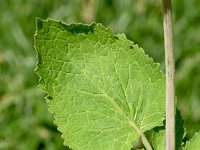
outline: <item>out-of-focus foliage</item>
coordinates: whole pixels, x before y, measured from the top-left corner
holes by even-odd
[[[161,63],[161,67],[164,71],[164,51],[162,21],[162,1],[154,0],[61,0],[57,1],[49,0],[0,0],[0,93],[0,149],[21,149],[64,149],[60,135],[53,124],[53,120],[47,109],[44,98],[44,94],[37,88],[38,79],[33,70],[36,62],[36,54],[33,45],[33,37],[35,30],[35,17],[46,18],[52,18],[58,20],[62,20],[69,23],[74,22],[84,22],[89,23],[94,21],[103,23],[106,26],[110,26],[116,33],[125,32],[128,38],[141,46],[157,62]],[[200,0],[177,0],[173,1],[174,15],[175,38],[176,60],[176,79],[177,103],[185,121],[185,126],[188,130],[186,137],[189,138],[195,133],[193,132],[200,130],[200,43],[200,30],[199,26],[200,14]]]

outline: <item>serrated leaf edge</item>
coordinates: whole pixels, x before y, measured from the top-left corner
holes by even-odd
[[[67,24],[62,21],[57,21],[53,19],[49,19],[49,18],[45,20],[41,19],[37,17],[35,20],[36,20],[36,31],[34,37],[34,48],[36,49],[37,57],[36,55],[37,59],[39,56],[38,51],[36,45],[36,38],[38,34],[38,30],[37,23],[39,21],[46,22],[53,21],[60,24],[68,26],[73,25],[81,25],[90,26],[94,24],[102,26],[107,30],[111,32],[112,32],[113,35],[117,37],[120,36],[122,36],[137,48],[141,51],[140,52],[144,54],[144,56],[151,64],[151,66],[155,66],[157,68],[155,69],[159,71],[159,74],[163,74],[161,75],[164,76],[166,75],[158,68],[160,68],[160,64],[158,63],[154,63],[153,59],[148,55],[144,52],[143,48],[139,47],[138,44],[133,44],[135,43],[134,42],[128,39],[124,33],[115,35],[112,29],[108,27],[107,28],[105,27],[100,23],[95,23],[87,24],[77,23]],[[135,129],[138,134],[139,135],[140,135],[144,145],[146,145],[146,147],[149,147],[150,145],[145,135],[137,126],[135,122],[131,119],[118,107],[120,111],[127,119],[131,126]],[[39,59],[36,60],[38,60],[36,63],[36,68],[34,69],[35,73],[39,76],[39,83],[38,87],[40,88],[47,94],[45,98],[48,104],[48,98],[50,95],[45,89],[43,86],[42,82],[42,78],[38,70]],[[56,124],[57,125],[57,129],[61,132],[62,135],[61,136],[64,140],[64,144],[66,145],[71,148],[73,148],[68,145],[67,145],[67,141],[64,138],[64,133],[62,133],[59,127],[57,123],[57,118],[53,115],[54,119],[54,124]],[[55,114],[56,113],[52,112],[48,107],[48,109],[52,114]],[[162,121],[163,119],[164,121],[165,115],[164,113]],[[116,105],[118,106],[117,103]]]

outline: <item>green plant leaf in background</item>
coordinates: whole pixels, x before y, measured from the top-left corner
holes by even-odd
[[[155,128],[151,130],[146,132],[145,134],[150,142],[153,146],[154,150],[164,150],[166,149],[166,145],[165,143],[166,139],[165,137],[166,133],[165,126],[161,126],[163,127],[155,127]],[[181,149],[182,145],[182,141],[184,137],[184,130],[185,132],[184,125],[184,121],[181,115],[181,113],[177,108],[176,111],[176,130],[175,128],[176,136],[176,150],[177,150]]]
[[[158,126],[162,126],[165,115],[165,76],[160,70],[158,64],[154,64],[152,59],[147,56],[142,49],[126,38],[125,34],[114,35],[110,29],[104,27],[100,24],[82,25],[84,24],[74,24],[68,25],[51,20],[46,20],[36,19],[37,25],[37,29],[35,37],[35,45],[38,55],[38,62],[36,71],[40,78],[40,85],[48,94],[47,99],[49,109],[53,114],[55,118],[55,122],[64,139],[64,144],[69,146],[74,149],[103,149],[101,150],[110,149],[131,149],[133,141],[137,141],[140,136],[144,136],[144,132]]]
[[[164,129],[164,125],[163,127],[157,127],[149,131],[147,131],[146,135],[148,138],[150,142],[154,147],[153,146],[154,150],[165,150],[166,145],[165,142],[165,134],[166,130]]]
[[[197,133],[196,132],[192,139],[187,142],[185,147],[184,150],[199,150],[200,136],[200,132]]]
[[[175,125],[176,123],[175,127],[175,131],[176,132],[175,134],[176,136],[175,140],[176,138],[176,144],[175,142],[176,146],[176,150],[178,150],[182,145],[183,144],[182,141],[186,133],[184,126],[184,121],[181,115],[181,114],[180,110],[176,109],[176,121]]]

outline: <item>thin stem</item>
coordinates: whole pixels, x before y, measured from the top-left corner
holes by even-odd
[[[172,11],[171,0],[163,0],[164,20],[163,24],[164,26],[164,30],[165,50],[165,55],[166,75],[166,150],[175,150],[175,84],[174,80],[175,74],[175,68],[174,49],[174,39],[173,30],[172,15]]]
[[[142,142],[147,150],[153,150],[149,142],[145,136],[144,133],[141,137]]]
[[[130,124],[136,131],[141,137],[142,142],[146,149],[147,150],[153,150],[151,146],[151,145],[147,139],[145,135],[136,125],[130,118],[127,118]]]

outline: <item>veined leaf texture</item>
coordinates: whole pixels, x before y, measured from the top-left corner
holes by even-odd
[[[36,71],[40,78],[39,86],[48,94],[47,99],[49,110],[53,113],[58,130],[62,132],[62,136],[64,140],[64,144],[75,150],[111,150],[130,150],[133,142],[138,140],[140,136],[144,136],[144,132],[158,126],[162,126],[165,118],[165,75],[161,72],[158,64],[154,63],[152,59],[144,53],[143,49],[126,38],[124,34],[115,35],[110,28],[105,28],[102,24],[94,23],[89,25],[81,24],[75,24],[67,25],[63,23],[52,20],[43,20],[36,18],[37,29],[35,39],[35,46],[38,56],[38,61]]]

